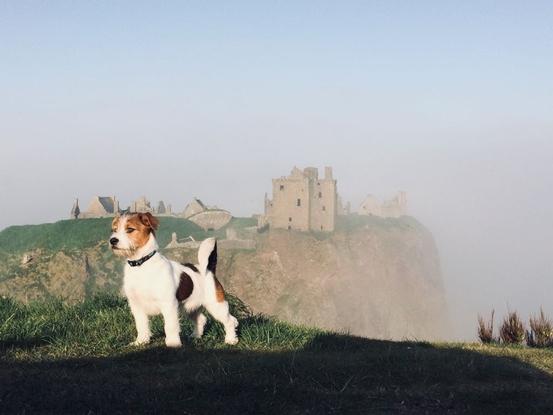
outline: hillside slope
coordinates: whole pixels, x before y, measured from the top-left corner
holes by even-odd
[[[338,229],[333,235],[282,231],[276,230],[256,235],[257,249],[253,251],[239,250],[220,251],[218,275],[227,290],[244,299],[255,311],[277,316],[283,320],[379,338],[434,338],[444,335],[446,310],[437,251],[431,234],[413,218],[389,219],[351,216],[340,220]],[[112,255],[105,240],[109,231],[109,220],[63,221],[57,224],[18,229],[9,228],[0,234],[0,295],[8,295],[24,301],[58,295],[72,303],[100,291],[118,292],[121,282],[121,261]],[[176,231],[181,237],[192,233],[197,240],[208,235],[186,220],[163,217],[158,237],[163,247],[169,240],[171,232]],[[195,250],[171,249],[163,252],[172,259],[195,262]],[[26,252],[35,257],[29,264],[21,265],[21,259]],[[237,221],[229,226],[244,226],[244,222]],[[82,240],[77,239],[82,232]]]
[[[250,315],[238,301],[232,302],[232,311],[240,317],[239,335],[241,340],[237,346],[224,346],[222,327],[209,320],[204,339],[185,342],[184,349],[172,350],[164,347],[161,319],[153,320],[153,344],[139,348],[126,346],[134,337],[132,317],[124,300],[106,295],[71,306],[58,302],[34,303],[26,306],[0,297],[0,412],[14,414],[32,413],[81,414],[97,413],[262,414],[348,414],[371,413],[448,414],[474,413],[491,414],[548,414],[553,412],[553,350],[462,344],[439,344],[372,340],[286,324],[266,317]],[[191,334],[191,325],[183,318],[182,337]]]

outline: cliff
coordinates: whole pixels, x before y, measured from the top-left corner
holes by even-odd
[[[238,296],[254,310],[292,322],[346,331],[356,334],[381,338],[434,338],[444,333],[446,309],[438,255],[432,236],[422,225],[412,218],[390,219],[355,216],[341,219],[337,231],[332,234],[306,233],[275,230],[256,235],[257,250],[220,250],[218,276],[227,290]],[[45,243],[37,244],[29,229],[21,229],[29,242],[6,247],[7,241],[17,237],[19,231],[9,228],[0,233],[0,295],[10,296],[25,301],[52,296],[60,296],[70,302],[76,302],[99,291],[118,291],[121,284],[122,261],[112,256],[104,240],[91,238],[76,248]],[[196,252],[182,249],[167,249],[164,254],[176,260],[195,261]],[[185,221],[180,219],[169,221],[164,217],[160,237],[163,247],[170,232],[177,226],[183,227]],[[108,237],[109,221],[96,220]],[[63,221],[66,227],[76,226],[77,221]],[[196,237],[208,236],[193,228]],[[52,237],[41,240],[51,241]]]

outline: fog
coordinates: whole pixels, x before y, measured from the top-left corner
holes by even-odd
[[[507,4],[499,11],[492,4],[451,9],[437,1],[424,7],[355,3],[314,7],[299,2],[296,6],[251,4],[150,8],[128,4],[87,6],[60,3],[31,8],[9,1],[0,5],[0,119],[0,229],[13,224],[41,223],[66,218],[76,196],[84,209],[93,195],[116,195],[124,206],[143,194],[155,203],[162,199],[179,212],[193,196],[227,209],[237,216],[263,212],[263,194],[271,191],[271,178],[288,174],[293,166],[333,166],[339,192],[355,209],[369,192],[386,199],[400,189],[408,192],[409,212],[431,230],[439,248],[454,339],[474,339],[476,315],[496,308],[496,316],[514,308],[526,316],[541,306],[552,316],[553,268],[553,77],[553,8],[547,2],[521,6]]]

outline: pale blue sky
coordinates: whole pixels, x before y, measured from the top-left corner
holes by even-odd
[[[367,192],[386,198],[399,189],[407,189],[412,213],[432,229],[439,244],[454,317],[467,322],[461,335],[471,334],[475,311],[503,310],[506,302],[527,312],[548,301],[553,288],[553,167],[553,2],[532,2],[429,2],[163,2],[108,2],[0,1],[0,192],[2,196],[0,229],[11,224],[38,223],[66,217],[75,196],[85,205],[94,194],[116,194],[124,204],[143,194],[170,202],[179,211],[193,195],[242,215],[261,211],[264,191],[270,191],[270,178],[287,174],[293,165],[333,165],[342,195],[356,206]]]

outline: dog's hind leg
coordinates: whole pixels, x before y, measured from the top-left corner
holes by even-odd
[[[207,321],[206,316],[198,309],[193,311],[188,314],[194,325],[194,329],[191,335],[192,338],[201,338],[204,332],[204,328]]]
[[[238,343],[238,339],[236,335],[236,329],[238,325],[238,322],[236,318],[230,314],[229,310],[229,306],[227,301],[217,302],[219,301],[212,301],[203,305],[211,315],[217,320],[223,324],[225,331],[225,343],[233,345]]]

